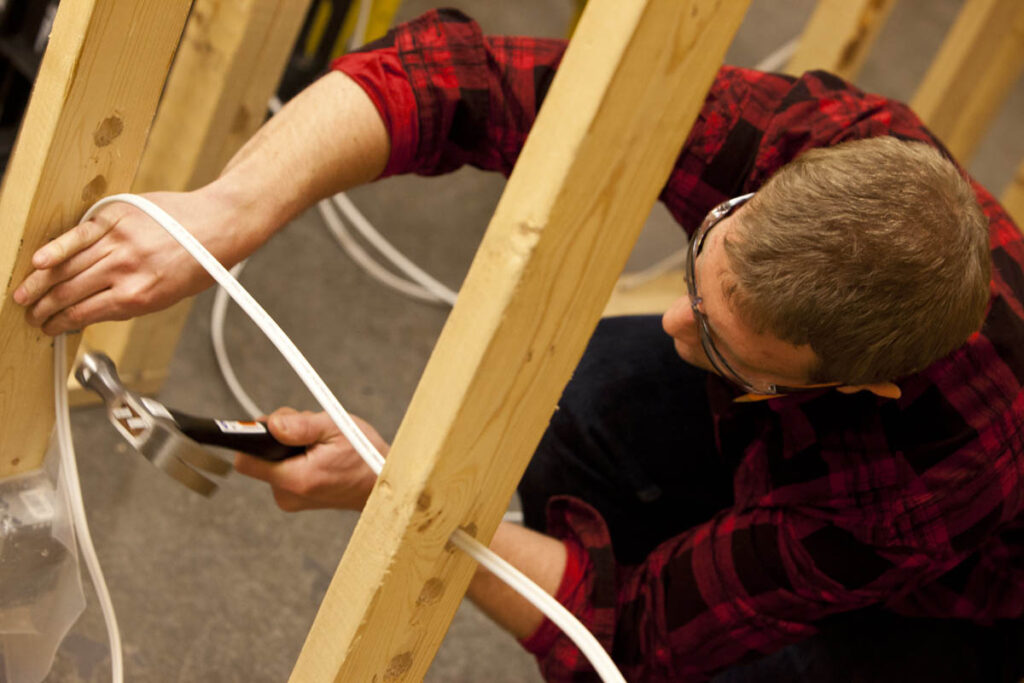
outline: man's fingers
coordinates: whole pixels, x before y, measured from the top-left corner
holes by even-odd
[[[52,286],[27,312],[27,321],[34,326],[39,326],[62,311],[89,298],[98,293],[108,289],[110,285],[109,278],[97,269],[92,269],[71,279]]]
[[[273,498],[280,509],[286,512],[296,512],[304,510],[318,508],[324,506],[315,504],[307,499],[275,487],[272,487]]]
[[[289,445],[307,446],[325,440],[330,435],[337,432],[337,428],[326,413],[319,413],[315,414],[308,412],[299,413],[294,411],[279,410],[274,412],[268,419],[268,427],[272,435],[284,444]]]
[[[26,307],[34,304],[55,286],[79,275],[99,262],[107,255],[107,251],[93,245],[52,268],[33,271],[14,292],[14,301]]]
[[[235,470],[242,474],[266,482],[276,489],[282,489],[298,495],[308,492],[310,477],[308,456],[300,455],[275,462],[267,461],[260,458],[243,453],[236,453],[235,462]]]
[[[47,269],[55,266],[94,243],[110,229],[112,223],[92,219],[79,224],[37,250],[32,256],[32,265],[38,269]]]
[[[242,474],[265,482],[269,482],[273,475],[273,468],[277,463],[264,460],[260,458],[243,453],[237,452],[235,455],[234,466],[237,471]]]
[[[52,336],[65,332],[80,330],[86,326],[100,320],[121,319],[115,314],[119,307],[112,289],[106,289],[66,308],[44,322],[41,328],[45,334]]]

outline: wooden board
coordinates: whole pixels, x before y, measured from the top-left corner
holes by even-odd
[[[450,533],[459,526],[486,542],[491,536],[599,317],[602,309],[691,126],[728,45],[744,14],[746,3],[709,0],[592,0],[588,5],[420,383],[382,473],[331,584],[293,672],[292,682],[421,680],[466,589],[475,564],[446,544]]]
[[[362,3],[367,2],[371,3],[366,25],[362,35],[355,39],[355,43],[360,46],[384,36],[393,23],[394,18],[402,0],[353,0],[342,22],[341,29],[336,36],[320,36],[321,40],[332,40],[332,46],[329,59],[333,60],[348,51],[349,46],[353,39],[353,33],[357,30],[360,15],[362,11]],[[319,25],[321,29],[326,28],[327,22],[322,20]]]
[[[269,100],[275,92],[311,0],[196,0],[160,106],[133,190],[138,193],[159,190],[184,191],[194,189],[214,179],[227,162],[264,121]],[[157,391],[165,379],[179,337],[191,307],[191,300],[178,303],[169,309],[124,322],[103,323],[90,327],[85,334],[86,346],[106,351],[117,364],[122,379],[134,390],[146,393]],[[70,396],[73,404],[92,400],[96,397],[74,385]]]
[[[1024,67],[1024,3],[1019,0],[967,0],[911,102],[911,107],[943,142],[961,163],[969,161],[978,143]]]
[[[603,316],[639,315],[644,314],[663,314],[675,300],[686,294],[685,275],[683,270],[677,268],[635,285],[635,275],[623,275],[617,283],[604,309]]]
[[[394,21],[394,18],[401,4],[401,0],[373,0],[373,5],[371,11],[364,38],[364,42],[369,42],[375,40],[384,36],[390,28]]]
[[[1002,195],[1001,202],[1004,207],[1016,223],[1019,229],[1024,230],[1024,163],[1023,161],[1015,176]]]
[[[855,80],[879,32],[884,25],[894,5],[896,0],[820,0],[803,31],[796,51],[786,67],[785,72],[798,76],[808,70],[823,69],[832,72],[848,80]]]
[[[191,1],[169,0],[141,3],[136,0],[77,0],[61,3],[0,196],[0,275],[5,283],[0,311],[0,425],[0,477],[36,468],[41,463],[54,419],[51,339],[25,323],[24,309],[11,301],[12,291],[30,271],[30,256],[41,245],[75,224],[86,208],[101,196],[129,189]]]

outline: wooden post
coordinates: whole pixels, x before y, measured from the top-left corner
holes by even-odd
[[[347,12],[341,23],[341,27],[336,36],[321,36],[321,40],[326,40],[331,43],[330,56],[332,60],[345,53],[358,27],[358,22],[364,1],[371,3],[363,35],[356,37],[355,42],[360,45],[370,42],[384,36],[393,23],[394,18],[402,0],[352,0]]]
[[[460,526],[486,543],[491,536],[601,313],[601,309],[679,152],[748,3],[707,0],[592,0],[586,9],[409,408],[389,456],[325,598],[292,675],[292,682],[421,680],[474,571],[474,562],[446,544],[451,533]]]
[[[401,0],[360,0],[361,2],[372,1],[373,5],[365,33],[363,37],[363,42],[369,42],[384,36],[392,25],[396,13],[401,3]]]
[[[1024,67],[1024,4],[1018,0],[967,0],[911,102],[911,106],[961,163],[969,160],[987,127]]]
[[[161,103],[133,190],[138,193],[159,190],[183,191],[193,189],[214,179],[226,163],[264,121],[269,100],[275,92],[311,0],[196,0]],[[191,306],[191,299],[165,310],[124,322],[103,323],[90,327],[85,334],[86,346],[104,350],[116,361],[122,379],[133,389],[145,393],[157,391],[165,379],[179,337]],[[74,384],[70,389],[73,404],[95,400],[95,396]]]
[[[1024,230],[1024,161],[1016,172],[1015,177],[1007,187],[1001,199],[1001,203],[1016,223],[1019,229]]]
[[[30,255],[41,245],[75,224],[87,207],[103,195],[127,190],[135,172],[163,84],[188,12],[190,0],[165,0],[140,3],[135,0],[79,0],[61,3],[0,195],[0,269],[5,285],[0,307],[0,432],[0,478],[40,466],[53,422],[52,340],[25,322],[23,308],[13,303],[11,293],[30,271]]]
[[[895,4],[895,0],[820,0],[803,31],[796,51],[785,68],[786,72],[798,76],[808,70],[823,69],[832,72],[848,80],[855,80],[876,38]]]

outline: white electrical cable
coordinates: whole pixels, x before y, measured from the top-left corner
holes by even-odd
[[[129,194],[118,194],[101,199],[88,210],[83,220],[87,220],[101,207],[111,203],[122,202],[136,207],[148,215],[162,227],[197,260],[200,264],[228,293],[243,309],[278,349],[293,368],[313,395],[329,415],[344,435],[360,453],[374,472],[379,473],[384,461],[383,457],[350,417],[337,399],[294,344],[277,324],[255,300],[205,248],[169,214],[152,202],[140,196]]]
[[[102,206],[117,201],[129,203],[146,212],[172,235],[218,281],[211,321],[213,346],[219,367],[232,394],[252,418],[264,414],[242,387],[230,363],[222,333],[230,294],[276,346],[373,471],[378,474],[384,460],[287,336],[236,280],[247,262],[238,263],[229,274],[194,238],[161,208],[138,196],[121,194],[102,199],[89,209],[83,221]],[[116,616],[89,531],[81,495],[71,435],[66,382],[67,377],[64,334],[55,339],[55,390],[57,434],[62,457],[60,470],[69,494],[73,521],[82,553],[100,602],[110,642],[113,681],[123,681],[123,651]],[[339,194],[331,199],[369,243],[411,279],[412,283],[394,275],[373,260],[350,235],[328,200],[319,202],[320,213],[345,251],[375,279],[411,297],[454,305],[457,294],[428,274],[391,245],[369,222],[345,194]],[[459,529],[452,536],[451,541],[540,609],[575,642],[605,681],[625,681],[599,643],[566,609],[513,567]],[[633,275],[626,288],[639,286],[678,265],[682,250]],[[795,51],[799,40],[793,38],[755,66],[756,70],[773,71],[782,67]],[[364,41],[372,2],[360,0],[360,12],[350,43],[352,50]],[[274,114],[283,106],[275,96],[269,105]]]
[[[59,470],[67,491],[72,519],[78,543],[101,607],[109,641],[111,657],[112,679],[114,683],[123,683],[123,656],[121,639],[115,612],[106,582],[91,538],[83,502],[71,432],[67,388],[67,364],[65,334],[59,334],[54,341],[54,390],[56,410],[56,429],[61,460]]]
[[[673,252],[640,271],[624,274],[620,277],[619,286],[624,292],[638,287],[682,266],[685,262],[686,249],[684,248]]]
[[[259,408],[240,383],[229,359],[224,338],[224,324],[229,298],[225,289],[218,286],[216,291],[211,313],[211,339],[216,360],[224,380],[233,396],[252,419],[257,419],[267,414]],[[237,281],[247,262],[246,259],[233,266],[230,273]]]
[[[396,276],[388,271],[366,254],[344,226],[333,205],[327,200],[323,200],[317,204],[325,221],[336,238],[354,260],[371,276],[411,297],[431,302],[439,302],[438,298],[420,286]],[[237,377],[230,359],[224,339],[224,331],[227,307],[230,299],[226,291],[218,285],[211,311],[211,339],[216,360],[223,378],[231,394],[251,418],[258,418],[266,414],[255,402],[246,391]],[[230,271],[237,280],[247,261],[243,260]]]
[[[258,303],[200,243],[172,217],[152,202],[136,195],[120,194],[102,199],[89,209],[83,221],[104,205],[115,202],[124,202],[139,208],[159,224],[200,263],[254,321],[284,356],[348,440],[375,473],[379,475],[384,459],[362,432],[288,337]],[[608,654],[592,634],[546,592],[471,536],[457,529],[451,540],[538,608],[564,631],[587,657],[604,682],[626,683]]]
[[[326,199],[320,201],[317,206],[328,228],[345,251],[371,277],[409,297],[429,302],[440,302],[453,305],[455,294],[437,282],[438,288],[443,289],[444,293],[436,294],[420,284],[406,280],[393,274],[372,258],[359,244],[345,226],[331,201]],[[422,274],[433,281],[428,274]]]
[[[457,294],[424,271],[391,245],[369,222],[347,196],[342,193],[332,198],[335,204],[363,237],[413,282],[408,282],[392,274],[375,261],[358,245],[335,215],[321,201],[320,210],[321,214],[339,243],[352,259],[370,275],[387,286],[413,298],[429,301],[439,300],[453,306]],[[624,275],[621,288],[627,291],[640,286],[681,265],[684,261],[685,247],[639,271]],[[794,54],[799,44],[799,38],[794,38],[773,51],[754,66],[755,70],[769,72],[780,70]],[[354,33],[350,49],[357,46]]]
[[[453,543],[540,610],[572,640],[584,655],[604,682],[626,683],[624,677],[594,635],[571,613],[549,594],[513,566],[461,529],[457,529],[450,538]]]
[[[366,35],[373,3],[373,0],[359,0],[360,4],[359,14],[354,28],[349,41],[348,51],[354,51],[366,42]]]
[[[457,293],[448,288],[423,270],[388,242],[372,225],[344,193],[338,193],[332,199],[338,207],[365,239],[394,265],[413,281],[435,297],[451,306],[455,304]]]
[[[428,302],[443,302],[453,307],[457,294],[424,271],[390,244],[372,225],[343,192],[330,199],[318,202],[318,208],[327,226],[345,252],[373,278],[409,297]],[[264,414],[246,393],[233,370],[223,341],[223,327],[228,298],[225,289],[219,288],[216,295],[211,320],[214,349],[218,364],[229,388],[235,398],[253,418]],[[683,264],[685,248],[673,253],[642,270],[623,277],[622,288],[628,290],[640,286]],[[335,211],[335,206],[341,211],[363,237],[397,268],[407,276],[409,280],[396,276],[378,263],[358,244]],[[799,44],[799,38],[793,38],[757,63],[753,69],[761,71],[776,71],[782,68],[795,52]],[[349,44],[349,50],[356,49],[364,40],[372,2],[361,0],[360,13]],[[283,103],[276,97],[270,101],[269,109],[276,114],[281,108]],[[521,521],[521,512],[511,511],[505,514],[506,521]],[[486,560],[476,559],[497,575],[502,570],[489,565]],[[236,277],[244,266],[244,260],[232,271]],[[462,547],[454,535],[452,541]],[[567,628],[553,618],[560,627]]]
[[[755,71],[770,72],[776,72],[783,68],[793,55],[798,47],[800,42],[800,36],[797,36],[782,45],[757,63],[753,68]]]

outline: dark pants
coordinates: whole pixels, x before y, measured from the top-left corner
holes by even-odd
[[[600,323],[519,486],[526,526],[544,531],[546,501],[554,495],[569,494],[585,500],[600,512],[607,523],[618,562],[638,563],[661,542],[709,519],[713,514],[732,505],[732,467],[718,456],[706,396],[706,374],[680,361],[657,316],[610,318]],[[1024,622],[1009,622],[990,629],[959,621],[907,619],[874,608],[832,617],[819,623],[820,634],[755,662],[725,671],[715,678],[716,683],[766,683],[770,681],[927,681],[932,682],[1019,681],[1024,674]]]

